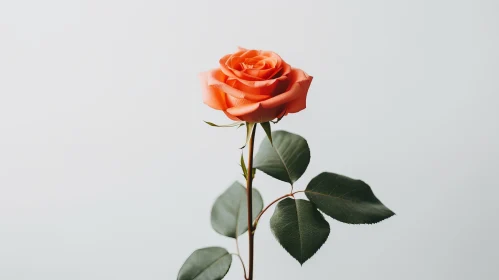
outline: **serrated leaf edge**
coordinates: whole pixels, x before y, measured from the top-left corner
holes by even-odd
[[[301,264],[299,266],[303,266],[304,263],[309,260],[319,252],[319,251],[324,245],[329,237],[331,229],[331,227],[329,223],[325,218],[323,213],[316,206],[316,210],[321,214],[323,218],[326,222],[329,230],[328,235],[326,239],[317,249],[314,253],[314,254],[307,258],[302,261],[304,262],[302,262],[295,257],[282,245],[277,236],[273,228],[271,227],[270,226],[271,231],[274,236],[274,238],[278,241],[277,243],[292,257]],[[302,249],[301,235],[300,233],[300,246]],[[316,205],[311,202],[312,201],[306,200],[313,204],[315,207]],[[303,251],[301,248],[300,252],[301,256]],[[294,198],[289,198],[295,200],[297,200]],[[275,214],[275,209],[274,212]]]

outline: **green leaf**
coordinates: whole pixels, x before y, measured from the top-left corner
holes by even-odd
[[[184,263],[179,272],[176,280],[222,280],[230,268],[232,261],[232,257],[226,249],[218,247],[209,247],[207,248],[199,249],[193,252]]]
[[[211,223],[214,230],[219,233],[225,236],[235,238],[246,232],[248,229],[247,214],[247,205],[246,188],[238,182],[234,182],[226,191],[217,198],[212,208],[211,215]],[[263,210],[263,200],[259,192],[253,187],[252,192],[253,199],[252,202],[252,212],[253,220]]]
[[[268,139],[264,139],[255,158],[254,167],[275,178],[292,184],[298,180],[303,174],[307,168],[310,161],[310,151],[307,141],[301,136],[285,131],[272,131],[273,146]]]
[[[239,149],[241,149],[245,148],[249,141],[254,130],[256,126],[256,123],[251,123],[247,122],[246,125],[247,130],[247,134],[245,144]]]
[[[330,232],[330,228],[328,223],[312,203],[306,200],[286,198],[278,203],[275,211],[270,221],[271,229],[275,237],[288,253],[296,259],[301,265],[315,254],[326,241]]]
[[[241,153],[240,164],[241,167],[243,172],[244,177],[247,178],[247,169],[244,159],[243,153]]]
[[[211,126],[216,127],[237,127],[235,126],[239,127],[244,125],[244,122],[237,122],[230,124],[222,125],[218,125],[214,123],[206,121],[203,121],[206,123]]]
[[[305,191],[306,196],[322,211],[326,214],[339,221],[351,224],[370,224],[379,222],[396,214],[382,204],[376,197],[369,186],[361,180],[357,180],[344,176],[327,172],[323,172],[311,180]]]
[[[260,123],[266,134],[272,146],[272,142],[271,127],[270,122],[263,122],[265,123]]]
[[[243,175],[245,179],[247,178],[247,174],[248,174],[247,168],[245,163],[243,154],[241,152],[240,165],[241,166],[243,173]],[[256,173],[256,168],[253,168],[252,173],[252,178],[254,178]]]

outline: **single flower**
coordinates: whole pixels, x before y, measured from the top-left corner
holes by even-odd
[[[203,92],[203,102],[215,110],[222,110],[231,120],[260,123],[283,117],[289,113],[296,113],[306,108],[306,97],[313,78],[301,70],[290,66],[277,54],[271,51],[251,50],[241,48],[236,52],[225,56],[220,59],[220,67],[200,74]]]

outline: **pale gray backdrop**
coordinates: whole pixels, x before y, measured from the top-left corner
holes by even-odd
[[[314,77],[306,111],[285,118],[277,127],[305,136],[312,148],[311,165],[296,187],[301,190],[314,175],[327,170],[366,180],[379,198],[398,215],[375,226],[350,226],[332,220],[329,241],[302,267],[277,244],[268,227],[269,214],[264,217],[256,237],[256,280],[285,279],[499,279],[498,177],[499,171],[499,55],[499,2],[492,0],[281,1],[261,0],[244,1],[92,0],[0,0],[0,280],[97,280],[174,279],[185,258],[197,247],[219,245],[234,249],[232,240],[218,235],[210,228],[209,213],[212,202],[233,180],[241,179],[238,163],[243,130],[209,128],[202,120],[226,123],[224,115],[202,104],[197,73],[217,66],[218,58],[240,47],[274,50],[295,67],[303,68]],[[287,186],[260,173],[254,182],[267,202],[289,191]],[[226,279],[242,280],[242,270],[236,261]],[[257,143],[263,138],[260,129]]]

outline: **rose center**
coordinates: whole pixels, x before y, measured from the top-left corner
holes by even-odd
[[[273,66],[272,63],[269,63],[268,59],[264,57],[254,57],[252,58],[246,58],[244,61],[240,62],[238,66],[243,70],[244,70],[259,69],[257,70],[267,69]]]
[[[252,64],[248,64],[244,62],[242,64],[241,62],[241,67],[244,69],[252,69],[256,66]]]

